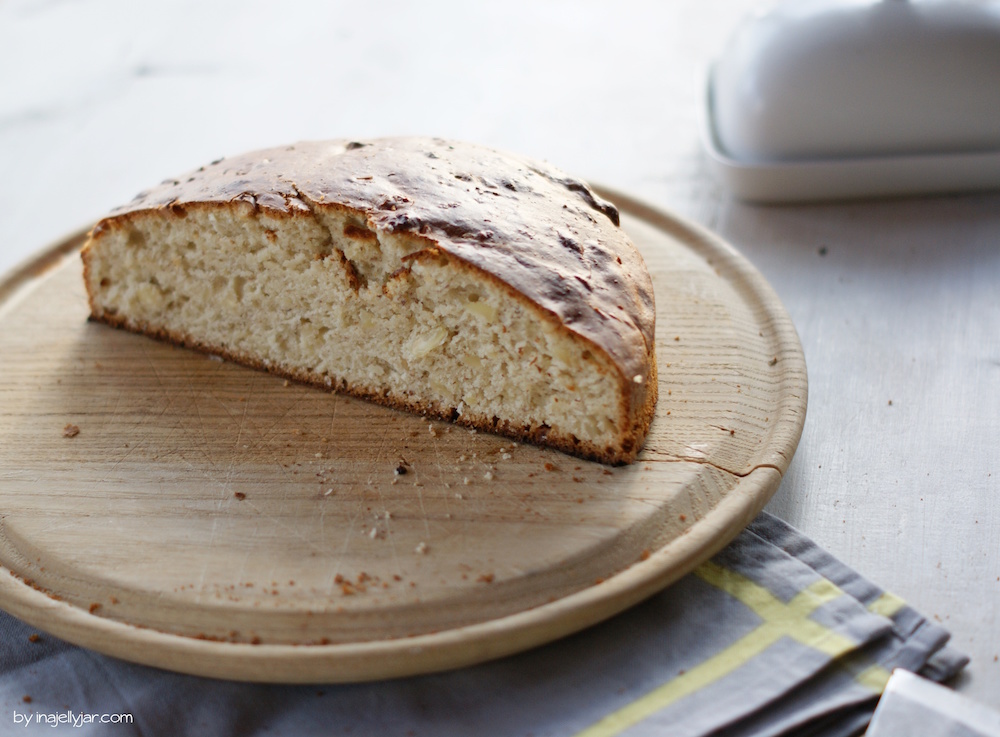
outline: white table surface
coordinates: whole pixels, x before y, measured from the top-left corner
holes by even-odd
[[[786,207],[750,206],[734,201],[710,176],[698,145],[705,67],[754,0],[672,0],[668,2],[311,2],[297,3],[94,0],[0,0],[0,273],[158,181],[226,154],[303,139],[415,133],[467,139],[541,158],[575,174],[622,190],[709,227],[734,244],[761,270],[784,302],[801,336],[809,371],[810,399],[805,431],[792,466],[769,509],[867,576],[951,629],[954,644],[973,658],[956,688],[985,704],[1000,704],[1000,194]]]

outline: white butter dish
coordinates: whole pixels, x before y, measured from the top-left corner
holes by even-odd
[[[759,201],[799,201],[978,190],[1000,188],[1000,3],[928,0],[792,0],[755,15],[740,26],[710,72],[706,100],[704,140],[710,164],[720,178],[740,198]]]

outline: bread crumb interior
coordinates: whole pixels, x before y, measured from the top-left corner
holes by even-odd
[[[278,372],[457,419],[464,424],[487,425],[516,434],[531,428],[576,438],[603,450],[617,446],[626,414],[621,377],[607,356],[551,321],[524,299],[516,299],[507,288],[417,238],[373,230],[362,214],[350,210],[313,209],[313,216],[274,216],[245,205],[228,208],[201,207],[141,214],[99,234],[89,255],[88,279],[96,317],[108,316],[144,333],[164,330],[208,350],[251,359]]]

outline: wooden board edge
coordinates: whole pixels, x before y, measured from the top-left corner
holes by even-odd
[[[12,303],[17,292],[34,283],[61,263],[64,257],[77,251],[82,247],[93,225],[87,225],[74,230],[47,247],[27,258],[0,277],[0,310],[7,309]]]
[[[735,490],[685,534],[615,576],[555,602],[509,616],[438,633],[382,641],[327,645],[259,645],[203,640],[137,627],[89,613],[52,597],[0,566],[0,599],[10,614],[52,635],[97,652],[154,667],[210,678],[263,683],[351,683],[412,676],[467,667],[525,651],[594,626],[657,594],[726,546],[756,517],[780,485],[782,476],[777,469],[762,466],[740,480]]]

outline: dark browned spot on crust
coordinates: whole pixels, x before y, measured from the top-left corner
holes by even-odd
[[[343,230],[344,237],[367,242],[373,242],[377,241],[377,236],[375,232],[367,228],[350,223],[345,223]]]

